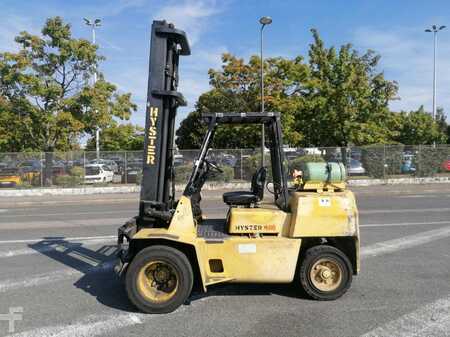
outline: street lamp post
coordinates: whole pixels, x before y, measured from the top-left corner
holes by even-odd
[[[265,26],[271,24],[273,20],[269,17],[265,16],[261,17],[259,21],[261,25],[260,34],[260,59],[261,63],[260,70],[261,102],[261,113],[265,113],[264,98],[264,70],[263,47],[263,31]],[[262,124],[261,131],[261,167],[263,167],[265,163],[264,157],[265,155],[265,131],[264,124]]]
[[[433,25],[430,29],[426,29],[425,32],[433,33],[434,41],[434,45],[433,66],[433,105],[432,116],[434,121],[436,117],[436,85],[437,87],[436,78],[436,61],[437,41],[437,33],[447,27],[445,26],[441,26],[439,27],[435,25]]]
[[[85,22],[86,25],[91,27],[92,29],[92,42],[95,46],[96,42],[96,37],[95,30],[96,28],[101,26],[101,20],[99,19],[92,20],[85,18],[83,18]],[[98,126],[97,125],[95,134],[96,142],[96,158],[99,159],[100,157],[100,150],[99,143],[100,131]],[[94,86],[97,81],[97,69],[95,69],[94,74],[93,82]]]

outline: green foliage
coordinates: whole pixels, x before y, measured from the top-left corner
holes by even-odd
[[[234,177],[234,169],[228,166],[219,167],[223,170],[223,173],[215,172],[210,171],[210,175],[208,178],[207,182],[230,182]],[[181,166],[175,167],[175,182],[178,184],[187,184],[193,169],[193,165],[183,165]]]
[[[14,132],[10,132],[0,140],[0,146],[7,146],[9,151],[38,150],[50,152],[56,150],[69,150],[77,147],[79,137],[85,133],[93,133],[97,126],[104,128],[111,124],[114,118],[127,119],[136,107],[130,100],[130,94],[117,94],[116,86],[106,81],[100,73],[98,83],[93,86],[87,84],[88,79],[92,77],[99,62],[105,59],[97,54],[97,46],[84,39],[77,39],[72,36],[70,25],[63,22],[59,16],[47,20],[39,36],[23,32],[15,39],[21,49],[16,53],[0,53],[0,97],[9,104],[8,115],[2,113],[1,120],[16,121],[17,128]]]
[[[361,55],[348,44],[344,45],[337,51],[334,47],[326,48],[317,31],[312,29],[314,41],[309,50],[309,64],[305,64],[301,55],[291,59],[278,57],[265,60],[265,93],[266,111],[281,111],[285,143],[295,146],[343,146],[390,142],[396,134],[394,116],[388,111],[388,104],[397,94],[397,84],[384,78],[383,73],[377,72],[377,68],[380,57],[370,50]],[[223,64],[222,69],[209,71],[211,90],[201,95],[197,103],[195,112],[191,113],[177,132],[177,145],[181,148],[199,148],[205,127],[200,127],[199,118],[202,113],[228,111],[260,111],[260,80],[259,75],[261,60],[255,56],[251,57],[248,63],[243,60],[229,54],[224,54],[222,58]],[[217,132],[214,146],[222,148],[253,147],[259,146],[260,132],[256,126],[226,126]]]
[[[175,167],[175,183],[180,184],[187,184],[193,169],[192,165],[183,165]]]
[[[403,152],[404,148],[403,145],[396,146],[374,145],[362,147],[362,156],[361,158],[362,164],[366,171],[366,174],[371,177],[380,179],[385,178],[389,175],[401,174],[401,167],[403,159]]]
[[[246,180],[251,180],[252,177],[255,173],[261,166],[261,155],[260,153],[256,153],[256,154],[248,156],[243,156],[242,159],[243,179]],[[272,180],[271,164],[271,160],[270,155],[266,153],[265,156],[265,165],[268,169],[267,180],[270,181]]]
[[[112,123],[109,127],[102,129],[100,133],[100,151],[142,151],[144,146],[144,131],[141,127],[130,124],[122,124]],[[95,137],[91,137],[87,143],[86,150],[93,151],[95,150]]]
[[[76,177],[80,178],[84,178],[85,172],[83,167],[75,166],[70,169],[70,175]]]
[[[221,168],[223,172],[221,173],[217,172],[213,172],[207,181],[223,182],[226,183],[230,182],[234,177],[234,170],[232,167],[228,166],[223,166],[219,167]]]
[[[418,110],[414,111],[398,113],[396,117],[398,120],[398,136],[394,138],[397,142],[408,145],[431,144],[435,141],[437,144],[446,143],[447,139],[447,136],[445,132],[445,117],[442,121],[443,113],[441,108],[441,116],[437,116],[437,122],[433,121],[432,117],[429,113],[425,112],[422,105]]]
[[[68,187],[73,187],[81,185],[84,181],[84,169],[81,167],[74,167],[70,169],[69,174],[59,175],[55,177],[54,176],[54,181],[55,185],[59,186]]]
[[[209,70],[210,83],[213,88],[199,97],[195,111],[190,113],[177,130],[177,146],[181,149],[191,149],[200,147],[206,128],[201,122],[201,115],[205,113],[218,112],[249,112],[260,111],[260,68],[261,60],[255,56],[251,57],[248,63],[230,54],[224,54],[222,57],[223,65],[221,70]],[[298,108],[299,100],[295,97],[294,88],[300,86],[298,82],[306,77],[307,67],[300,56],[290,60],[279,57],[266,59],[264,63],[265,71],[265,97],[266,111],[281,111],[284,136],[286,141],[290,143],[299,143],[302,137],[292,126],[295,120],[295,112]],[[257,125],[222,125],[217,129],[213,144],[214,148],[254,148],[260,146],[260,139],[261,127]]]
[[[301,170],[301,168],[305,163],[310,162],[325,162],[324,158],[320,155],[303,155],[289,161],[289,170],[291,174],[294,170]]]
[[[448,146],[419,146],[416,156],[414,157],[414,161],[416,169],[415,175],[419,177],[431,177],[442,170],[442,165],[445,160],[449,157],[450,152]]]
[[[377,72],[380,56],[369,50],[361,56],[350,44],[342,45],[338,51],[334,47],[326,48],[317,31],[312,29],[314,43],[310,45],[309,56],[310,80],[304,92],[305,106],[299,111],[296,126],[304,133],[306,145],[325,146],[346,146],[350,144],[356,145],[388,142],[391,136],[386,124],[389,120],[388,102],[396,96],[397,90],[397,84],[384,78],[383,73]]]

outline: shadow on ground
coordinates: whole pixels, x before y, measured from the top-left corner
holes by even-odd
[[[112,308],[130,312],[137,312],[137,310],[128,300],[123,281],[114,273],[113,269],[116,259],[117,245],[104,245],[97,249],[91,249],[80,243],[75,243],[67,241],[62,237],[45,237],[42,241],[29,245],[29,247],[46,256],[82,273],[84,275],[74,283],[74,286],[88,293],[96,298],[102,304]],[[208,293],[196,290],[195,289],[185,304],[188,305],[197,300],[219,296],[259,296],[263,295],[268,296],[273,294],[281,296],[300,298],[305,298],[304,294],[301,293],[291,285],[279,284],[221,284],[208,287]]]
[[[118,276],[114,273],[113,269],[116,259],[117,245],[104,245],[97,249],[93,249],[82,244],[67,241],[62,237],[46,237],[42,241],[29,245],[29,247],[48,257],[82,273],[84,275],[74,283],[74,286],[88,293],[96,298],[100,303],[113,308],[126,311],[137,311],[129,301],[122,283]]]

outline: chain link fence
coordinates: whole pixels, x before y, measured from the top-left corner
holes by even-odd
[[[123,184],[140,184],[143,159],[143,151],[127,152],[100,152],[98,158],[96,152],[81,151],[37,153],[0,153],[0,188],[26,188],[54,186],[63,187],[74,187],[87,185],[104,186]],[[381,146],[374,146],[341,148],[337,147],[317,148],[284,148],[286,163],[289,173],[301,166],[302,162],[315,161],[341,161],[347,168],[349,179],[386,179],[393,178],[450,176],[450,145],[425,146],[389,145]],[[215,175],[210,179],[220,182],[238,182],[249,181],[261,162],[260,149],[241,149],[229,150],[211,149],[208,154],[209,160],[215,162],[223,169],[223,173]],[[198,155],[198,150],[181,150],[176,152],[174,159],[176,183],[186,183],[191,173],[193,163]],[[270,155],[267,151],[264,164],[270,168]]]

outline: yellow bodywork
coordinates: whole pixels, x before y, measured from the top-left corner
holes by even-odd
[[[190,199],[185,196],[181,197],[168,228],[143,228],[134,235],[132,240],[147,239],[162,239],[193,246],[198,260],[190,262],[197,263],[204,289],[209,285],[222,282],[261,282],[286,283],[291,282],[294,278],[302,240],[308,237],[354,237],[357,260],[359,247],[358,215],[353,194],[349,191],[342,192],[295,192],[290,195],[290,212],[284,212],[274,207],[246,208],[230,208],[227,221],[227,236],[223,238],[205,238],[197,235],[197,225],[193,217]],[[357,271],[359,270],[359,264],[356,260]]]
[[[11,184],[12,185],[21,185],[22,181],[20,175],[0,175],[0,186],[3,185]]]
[[[324,192],[320,193],[312,192],[297,192],[293,193],[290,199],[290,207],[292,214],[289,235],[292,237],[318,237],[354,236],[357,234],[358,222],[358,217],[356,205],[353,193],[349,191],[341,192]]]

